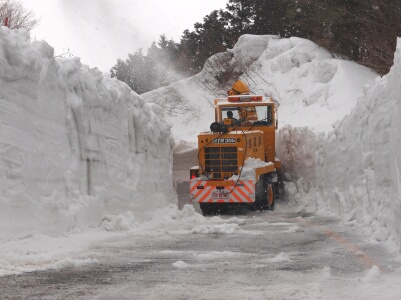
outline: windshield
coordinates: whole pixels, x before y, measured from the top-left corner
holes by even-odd
[[[226,118],[232,118],[238,121],[239,125],[247,125],[244,123],[250,123],[256,126],[265,125],[272,125],[273,122],[271,106],[240,106],[242,107],[234,106],[230,107],[221,107],[222,117],[222,121]]]

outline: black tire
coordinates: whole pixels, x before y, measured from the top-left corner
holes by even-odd
[[[276,200],[279,199],[283,200],[285,195],[284,192],[284,183],[282,171],[278,171],[277,174],[277,179],[278,181],[274,183],[275,187],[275,198]]]
[[[255,188],[255,200],[256,200],[254,205],[256,209],[263,210],[268,208],[267,195],[267,176],[265,175],[261,175],[258,182],[256,183]]]
[[[274,210],[275,208],[275,191],[274,184],[272,183],[268,183],[267,194],[267,198],[268,205],[267,209],[270,210]],[[270,197],[271,199],[271,200],[269,199]]]
[[[271,177],[267,174],[263,175],[261,175],[260,178],[255,187],[256,196],[256,200],[255,205],[256,209],[265,210],[274,210],[275,206],[275,199],[276,195],[275,190],[275,186],[273,182],[271,182]]]

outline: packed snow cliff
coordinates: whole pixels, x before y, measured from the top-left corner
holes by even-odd
[[[341,216],[350,225],[357,223],[363,224],[370,231],[373,242],[382,241],[390,241],[396,251],[401,252],[401,153],[401,123],[400,119],[401,113],[400,99],[401,89],[401,39],[398,40],[394,61],[394,65],[386,76],[376,78],[375,82],[365,88],[355,108],[346,118],[337,123],[326,139],[313,134],[307,129],[286,128],[280,131],[280,137],[281,157],[294,184],[289,186],[289,193],[292,199],[302,201],[304,206],[316,206],[316,210],[331,212]]]
[[[159,106],[147,103],[126,85],[80,63],[79,59],[55,60],[52,47],[43,41],[30,43],[28,32],[0,27],[0,241],[16,239],[38,233],[56,235],[66,232],[100,225],[111,216],[132,211],[132,218],[139,220],[147,217],[147,213],[156,208],[168,205],[174,198],[171,174],[172,139],[170,130],[171,124],[166,121]]]

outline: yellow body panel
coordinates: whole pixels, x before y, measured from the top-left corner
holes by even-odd
[[[200,174],[204,174],[208,175],[210,179],[219,180],[224,180],[238,174],[246,159],[250,157],[264,161],[274,163],[266,167],[255,169],[257,179],[260,175],[273,172],[281,167],[281,161],[276,161],[275,154],[275,134],[277,121],[276,118],[275,106],[271,99],[254,101],[250,100],[250,96],[242,96],[247,102],[231,102],[226,99],[215,99],[215,121],[224,124],[227,132],[203,132],[198,137]],[[227,119],[227,116],[222,113],[232,109],[236,109],[238,120]],[[258,116],[258,112],[269,113],[269,120],[264,123],[260,121],[267,120],[266,116]]]
[[[263,133],[260,131],[232,131],[224,134],[209,132],[203,133],[198,136],[199,154],[200,174],[212,174],[212,179],[227,179],[234,175],[238,175],[239,171],[239,168],[243,166],[244,162],[249,156],[264,161],[265,157],[265,154],[263,142]]]

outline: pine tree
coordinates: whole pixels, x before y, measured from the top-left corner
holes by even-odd
[[[119,59],[114,67],[110,71],[111,76],[116,78],[126,83],[132,89],[139,94],[152,90],[158,87],[158,79],[157,72],[155,71],[153,62],[147,57],[142,54],[142,48],[133,54],[128,54],[128,59],[124,61]]]

